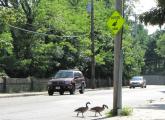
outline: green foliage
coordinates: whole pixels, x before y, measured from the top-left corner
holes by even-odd
[[[124,67],[123,69],[124,79],[128,80],[132,76],[141,74],[142,70],[141,68],[145,65],[144,58],[144,57],[146,50],[146,46],[149,40],[149,38],[147,34],[147,32],[142,25],[135,25],[138,26],[134,29],[137,29],[132,31],[139,31],[134,33],[133,37],[130,31],[129,33],[130,29],[124,31],[126,32],[123,37],[123,55],[124,59],[123,63]]]
[[[106,114],[107,117],[113,117],[113,109],[108,112]]]
[[[9,32],[5,32],[1,34],[0,35],[0,55],[1,57],[5,55],[13,53],[12,52],[12,47],[13,49],[11,34]]]
[[[87,77],[90,77],[91,67],[91,52],[90,29],[90,13],[87,12],[86,8],[90,1],[86,0],[37,0],[33,1],[29,0],[13,1],[9,0],[10,7],[5,6],[0,8],[0,25],[2,28],[0,31],[0,57],[1,65],[7,74],[12,77],[25,77],[27,76],[48,77],[59,69],[64,69],[77,68],[81,70],[86,73]],[[94,0],[94,7],[95,39],[96,79],[101,77],[105,78],[112,78],[113,74],[114,39],[112,36],[110,31],[107,26],[107,21],[111,15],[114,10],[114,0]],[[124,77],[127,78],[135,74],[139,74],[141,72],[141,68],[144,64],[144,58],[143,58],[148,40],[147,33],[144,29],[142,25],[137,25],[137,35],[133,37],[131,34],[132,23],[128,20],[125,20],[129,22],[125,25],[127,29],[125,29],[123,40],[123,49],[124,57],[123,61],[124,65]],[[132,5],[126,4],[127,11],[127,15],[131,13],[133,3],[130,4]],[[7,54],[4,54],[4,47]]]
[[[150,35],[150,39],[147,45],[147,49],[145,53],[145,66],[141,69],[143,69],[143,74],[159,74],[163,75],[164,74],[163,70],[164,72],[164,61],[165,61],[163,56],[164,54],[164,53],[159,51],[161,47],[163,50],[163,46],[164,47],[162,42],[160,45],[159,41],[161,41],[161,35],[162,37],[164,33],[163,29],[162,31],[158,31],[156,32],[152,35]]]
[[[132,114],[133,112],[133,108],[131,107],[126,106],[122,108],[121,113],[122,116],[128,116]]]
[[[133,108],[132,107],[124,106],[121,111],[120,114],[122,116],[128,116],[132,115],[133,111]],[[106,114],[107,117],[113,117],[113,109],[107,113]]]
[[[145,24],[149,24],[148,23],[152,25],[157,25],[162,26],[165,22],[164,16],[165,10],[165,5],[163,0],[157,0],[157,7],[140,15],[140,17],[139,17],[141,21],[145,23]]]
[[[163,57],[165,57],[165,34],[161,35],[159,39],[157,41],[157,50],[158,54],[159,54]]]

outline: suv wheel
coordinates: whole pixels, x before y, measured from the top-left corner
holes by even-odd
[[[61,95],[65,94],[64,93],[64,91],[62,90],[58,93]]]
[[[71,95],[75,94],[75,86],[73,85],[72,89],[69,91]]]
[[[83,85],[82,83],[81,88],[79,91],[80,94],[83,94],[85,90],[84,83]]]
[[[49,89],[48,92],[49,96],[52,96],[54,92],[54,91]]]

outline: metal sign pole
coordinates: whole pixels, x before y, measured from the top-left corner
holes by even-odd
[[[122,60],[121,62],[122,58],[121,47],[122,47],[121,42],[122,44],[121,40],[122,30],[118,30],[120,31],[116,34],[114,41],[114,76],[113,78],[114,82],[113,87],[114,85],[113,101],[113,115],[116,116],[116,115],[120,115],[122,107],[122,91],[121,93],[122,87]],[[116,0],[116,9],[121,15],[122,13],[122,0]]]

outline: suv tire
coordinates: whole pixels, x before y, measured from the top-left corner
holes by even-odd
[[[80,94],[83,94],[85,90],[85,87],[83,83],[81,86],[81,89],[79,91]]]
[[[71,95],[75,94],[75,85],[73,85],[72,89],[69,91]]]
[[[48,92],[49,96],[52,96],[54,93],[55,92],[49,89]]]
[[[59,94],[62,95],[64,94],[64,91],[62,90],[60,90]]]

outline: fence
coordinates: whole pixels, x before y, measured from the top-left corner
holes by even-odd
[[[8,93],[15,92],[20,92],[37,91],[46,91],[47,89],[47,83],[49,79],[40,79],[32,77],[27,77],[29,78],[0,78],[0,92],[4,92]],[[165,85],[165,76],[151,75],[144,75],[145,78],[147,82],[147,85]],[[99,87],[106,87],[113,86],[113,82],[110,78],[104,79],[103,79],[99,78],[101,79],[96,79],[96,86]],[[86,79],[87,88],[89,88],[91,83],[89,82],[91,81],[90,79]],[[123,85],[128,85],[128,80],[123,81]]]
[[[47,90],[47,85],[48,79],[38,79],[31,77],[27,78],[0,78],[0,92],[5,92],[9,93],[14,92],[20,92],[35,91],[43,91]]]
[[[5,78],[0,78],[0,92],[12,93],[13,92],[20,92],[37,91],[46,91],[47,89],[47,84],[49,79],[40,79],[32,77],[24,78],[7,78],[3,77]],[[112,86],[112,80],[109,78],[105,79],[96,79],[96,86],[99,87],[105,87]],[[86,79],[86,84],[88,89],[89,88],[91,83],[90,84],[90,79]]]
[[[3,90],[5,90],[4,86],[5,88],[5,84],[4,79],[0,78],[0,92],[6,92]]]
[[[146,78],[147,85],[165,85],[165,76],[157,75],[144,75],[145,80]]]

